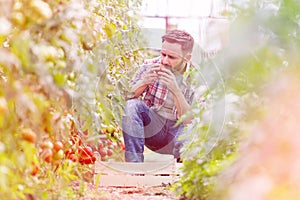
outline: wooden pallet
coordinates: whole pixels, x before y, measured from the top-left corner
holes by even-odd
[[[152,186],[166,184],[171,184],[179,179],[181,163],[176,163],[176,160],[174,158],[162,159],[165,155],[161,155],[160,159],[153,160],[151,159],[145,159],[145,163],[136,163],[116,162],[112,161],[110,162],[106,162],[96,161],[95,166],[95,170],[94,183],[100,186]]]

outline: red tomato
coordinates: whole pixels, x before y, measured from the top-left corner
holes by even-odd
[[[74,145],[78,145],[78,146],[82,144],[82,142],[81,137],[77,134],[75,135],[73,135],[71,139],[72,144]]]
[[[74,162],[77,162],[78,160],[77,156],[73,153],[74,154],[70,154],[69,157],[69,159]]]
[[[56,141],[54,144],[54,150],[58,152],[58,151],[63,149],[64,145],[63,144],[61,141]]]
[[[113,151],[110,149],[108,149],[107,152],[107,156],[112,156],[113,155]]]
[[[90,164],[95,162],[96,161],[96,157],[94,156],[88,156],[90,157],[80,158],[79,161],[81,164]]]
[[[32,168],[31,175],[34,176],[38,173],[39,169],[39,166],[37,164],[33,163],[32,164]]]
[[[121,149],[121,151],[124,151],[125,150],[125,146],[124,143],[120,143]]]
[[[52,161],[53,153],[51,149],[47,148],[48,149],[44,149],[41,153],[42,154],[40,154],[43,159],[47,162],[50,163]]]
[[[89,132],[87,128],[84,132],[83,130],[83,134],[87,136]]]
[[[118,149],[118,144],[114,143],[113,142],[112,148],[116,150]]]
[[[107,154],[107,148],[101,148],[103,149],[99,149],[99,154],[100,152],[101,157],[105,157]]]
[[[110,146],[113,144],[112,141],[108,140],[107,141],[107,145]]]
[[[98,149],[100,149],[104,148],[104,143],[102,143],[99,139],[98,145]]]
[[[93,152],[91,147],[88,146],[84,147],[80,146],[78,148],[78,153],[80,157],[86,157],[93,156]]]
[[[65,151],[65,154],[68,159],[70,155],[75,154],[73,150],[71,149],[69,149]]]

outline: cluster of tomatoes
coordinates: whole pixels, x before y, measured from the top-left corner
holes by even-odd
[[[42,142],[38,144],[37,143],[38,148],[38,152],[40,156],[44,161],[49,163],[54,161],[58,161],[62,159],[64,156],[64,145],[61,141],[57,140],[58,141],[53,142],[49,139],[47,139]],[[37,136],[35,132],[29,128],[22,128],[20,132],[23,139],[31,143],[35,144]]]
[[[50,163],[53,161],[57,161],[58,163],[62,158],[63,160],[64,154],[64,149],[63,151],[64,146],[62,142],[60,141],[56,141],[53,143],[52,141],[48,140],[43,142],[40,145],[40,150],[39,154],[42,159],[47,162]]]
[[[97,147],[97,151],[99,152],[102,161],[105,161],[115,153],[118,154],[122,153],[125,149],[125,147],[123,141],[120,139],[121,135],[119,127],[110,125],[107,126],[103,125],[101,130],[100,132],[100,136],[102,136],[98,141]]]
[[[65,152],[65,154],[66,158],[71,160],[74,162],[78,162],[82,164],[91,164],[95,162],[96,160],[96,156],[93,151],[92,147],[85,145],[83,145],[82,140],[79,134],[74,134],[69,141],[69,147]]]
[[[83,140],[84,134],[75,133],[67,140],[52,140],[49,138],[41,142],[35,141],[37,140],[37,136],[34,131],[28,128],[21,129],[21,135],[23,139],[27,141],[36,145],[38,150],[38,154],[41,159],[56,166],[60,164],[62,160],[67,159],[84,165],[87,164],[93,164],[97,159],[102,161],[106,161],[111,158],[115,155],[117,156],[124,151],[125,148],[123,143],[120,139],[120,129],[111,126],[107,126],[102,129],[99,135],[100,137],[97,142],[90,144],[91,143],[86,144]],[[33,163],[32,175],[35,175],[38,171],[38,165]]]
[[[41,142],[36,141],[37,136],[35,132],[29,128],[23,128],[21,131],[21,135],[22,139],[27,141],[30,143],[36,144],[38,152],[39,157],[46,162],[55,165],[53,166],[58,166],[60,162],[64,159],[68,159],[74,162],[78,162],[82,164],[91,164],[96,161],[96,157],[93,152],[92,148],[83,144],[82,140],[79,134],[75,134],[71,136],[71,137],[67,142],[58,140],[54,141],[49,138]],[[33,163],[32,175],[35,175],[38,171],[39,166],[35,163]]]

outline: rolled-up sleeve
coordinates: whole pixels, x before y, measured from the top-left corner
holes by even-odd
[[[141,81],[141,79],[143,75],[147,70],[146,65],[142,65],[140,69],[136,71],[136,72],[133,77],[130,81],[129,83],[131,87],[136,84],[140,79]]]

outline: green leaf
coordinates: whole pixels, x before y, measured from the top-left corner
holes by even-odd
[[[106,33],[108,37],[109,38],[110,38],[115,34],[116,30],[116,25],[111,23],[110,24],[106,24],[104,28],[104,30]]]
[[[63,86],[66,80],[66,76],[63,74],[59,73],[56,73],[53,75],[54,81],[58,84],[56,85]]]

